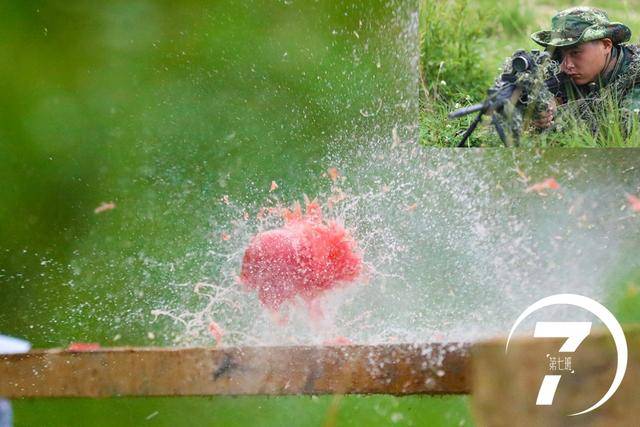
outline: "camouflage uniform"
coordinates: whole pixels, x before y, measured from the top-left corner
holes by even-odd
[[[634,112],[640,111],[640,47],[625,43],[631,38],[631,30],[625,25],[618,22],[610,22],[606,13],[599,9],[588,7],[575,7],[560,12],[552,18],[552,29],[548,31],[539,31],[531,35],[532,39],[552,53],[558,48],[565,48],[589,41],[610,38],[613,43],[611,62],[615,61],[615,65],[611,71],[598,77],[597,81],[579,86],[568,77],[556,95],[565,103],[574,104],[571,111],[588,120],[593,118],[592,114],[599,103],[606,95],[610,95],[627,116]]]

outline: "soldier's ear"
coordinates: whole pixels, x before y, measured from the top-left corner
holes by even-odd
[[[613,44],[612,40],[609,38],[608,38],[601,39],[601,43],[602,41],[604,47],[608,52],[611,51]]]

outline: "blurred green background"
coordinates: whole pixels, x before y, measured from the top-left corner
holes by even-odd
[[[2,120],[0,124],[0,223],[2,299],[0,310],[0,329],[6,333],[26,336],[37,346],[65,345],[70,340],[102,340],[112,336],[117,310],[128,327],[122,331],[122,343],[139,343],[141,332],[133,318],[170,297],[161,283],[191,281],[214,274],[214,266],[206,263],[207,238],[215,231],[210,225],[223,217],[219,207],[223,194],[239,204],[258,206],[266,199],[272,179],[281,184],[278,194],[285,199],[300,199],[303,193],[314,194],[326,182],[318,177],[328,167],[321,160],[329,152],[360,142],[349,134],[364,138],[379,131],[381,116],[369,118],[362,112],[375,111],[384,98],[390,111],[398,113],[395,100],[406,93],[414,74],[402,76],[396,63],[398,38],[418,6],[400,2],[292,2],[288,1],[208,2],[62,2],[5,3],[1,9],[0,36],[4,66],[0,68]],[[117,208],[97,215],[93,210],[104,202],[114,202]]]
[[[266,197],[271,180],[280,183],[283,197],[299,198],[303,192],[312,194],[322,185],[317,178],[326,166],[319,161],[330,150],[340,150],[340,144],[357,144],[359,138],[391,131],[385,117],[411,114],[412,101],[405,105],[415,75],[405,67],[417,47],[414,43],[404,46],[401,36],[417,13],[417,2],[397,1],[180,1],[11,1],[0,4],[0,183],[0,333],[27,338],[37,347],[65,346],[72,341],[96,341],[106,345],[164,345],[163,337],[149,338],[150,309],[175,297],[164,283],[195,280],[215,274],[215,267],[206,262],[207,241],[223,194],[241,202],[258,204]],[[14,401],[16,426],[209,425],[321,425],[337,421],[337,425],[459,425],[468,419],[465,398],[378,397],[194,398]],[[115,202],[116,209],[96,215],[93,210],[104,202]]]

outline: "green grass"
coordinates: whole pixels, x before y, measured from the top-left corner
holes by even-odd
[[[455,146],[475,115],[449,120],[447,114],[457,108],[479,102],[485,97],[486,91],[500,71],[505,59],[518,49],[532,49],[541,48],[528,38],[533,31],[549,27],[551,16],[558,10],[577,5],[575,1],[537,2],[522,0],[490,1],[448,0],[437,2],[421,0],[420,22],[421,52],[421,142],[426,145],[448,147]],[[583,123],[568,120],[561,131],[540,133],[526,130],[520,145],[538,147],[638,147],[640,143],[636,129],[628,134],[621,133],[618,108],[603,108],[600,113],[602,126],[600,132],[594,135]],[[596,1],[589,4],[606,9],[612,20],[623,21],[632,28],[634,42],[640,32],[640,15],[630,2]],[[500,146],[501,142],[486,120],[470,141],[471,145],[482,146]],[[637,127],[637,116],[632,126]]]

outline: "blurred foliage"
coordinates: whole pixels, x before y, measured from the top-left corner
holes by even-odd
[[[47,427],[88,426],[128,426],[149,425],[170,427],[183,425],[238,426],[338,426],[350,427],[371,426],[431,426],[436,427],[473,426],[467,406],[470,399],[466,396],[447,396],[437,397],[409,396],[400,398],[392,396],[286,396],[274,398],[256,397],[174,398],[114,399],[108,400],[111,411],[106,417],[104,401],[88,399],[44,399],[36,402],[30,401],[16,402],[16,408],[24,415],[15,427],[43,425],[45,419]]]
[[[271,180],[288,183],[280,189],[285,197],[300,198],[302,193],[317,191],[319,173],[327,167],[319,162],[342,132],[365,133],[374,119],[363,117],[360,110],[374,110],[380,99],[392,99],[405,82],[395,76],[391,33],[398,33],[395,3],[378,1],[366,4],[323,1],[305,5],[297,2],[174,2],[122,1],[105,3],[53,1],[49,2],[11,2],[0,5],[0,38],[5,66],[0,67],[1,112],[0,139],[0,254],[0,279],[5,299],[0,302],[0,331],[25,335],[38,345],[60,345],[71,339],[102,339],[113,334],[112,312],[134,306],[144,313],[153,300],[167,298],[162,282],[196,280],[211,274],[211,266],[203,262],[211,221],[224,193],[234,200],[259,200],[266,196]],[[55,324],[70,316],[71,309],[78,311],[76,320],[105,317],[72,331]],[[97,215],[92,211],[103,202],[115,202],[116,209]],[[136,327],[127,329],[128,339],[142,334]]]

